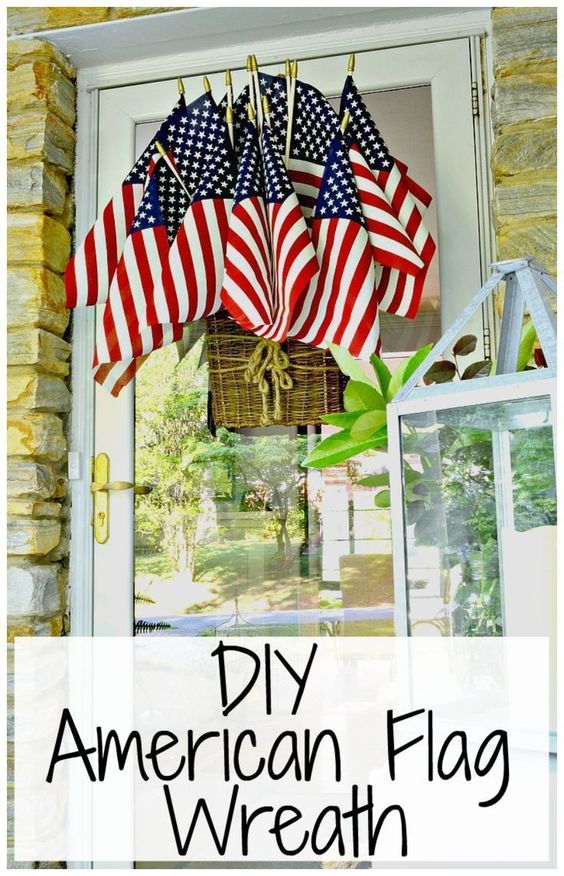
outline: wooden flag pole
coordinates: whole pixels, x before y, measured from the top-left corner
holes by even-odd
[[[270,106],[268,98],[265,94],[262,99],[264,118],[269,128],[271,126],[270,111]]]
[[[177,170],[172,162],[169,157],[166,151],[160,142],[156,140],[156,147],[159,153],[177,180],[189,198],[191,199],[191,195],[188,189],[184,183]]]
[[[227,107],[233,108],[233,92],[232,77],[230,69],[225,70],[225,79],[226,91]]]
[[[250,105],[255,109],[255,103],[254,90],[252,68],[252,57],[250,54],[247,58],[247,68],[248,79],[249,101]]]
[[[251,55],[252,74],[255,91],[256,104],[256,108],[259,130],[263,122],[263,113],[258,72],[258,63],[255,55]]]
[[[256,117],[256,113],[254,108],[252,104],[249,102],[247,106],[247,113],[249,121],[255,123]]]
[[[234,138],[234,119],[233,110],[231,106],[227,106],[226,111],[226,120],[228,131],[229,136],[231,144],[234,148],[235,143]]]
[[[226,119],[230,141],[232,146],[234,146],[234,126],[233,103],[233,91],[231,71],[228,68],[225,72],[226,98],[227,103],[226,110]]]
[[[290,158],[291,145],[293,122],[297,74],[298,68],[298,64],[295,59],[290,66],[290,75],[288,93],[288,111],[285,154],[285,161],[286,167],[288,167]]]

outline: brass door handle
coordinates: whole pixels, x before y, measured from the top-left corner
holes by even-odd
[[[115,482],[103,483],[97,483],[95,482],[91,484],[91,491],[94,493],[99,492],[120,491],[124,491],[129,489],[133,489],[136,495],[145,495],[151,493],[153,489],[153,487],[149,485],[136,485],[130,482],[124,481],[113,481]]]
[[[109,540],[110,496],[110,491],[124,491],[132,489],[135,495],[147,495],[154,489],[148,485],[136,485],[127,481],[110,481],[110,463],[108,455],[100,452],[93,460],[91,491],[93,495],[94,506],[93,523],[95,540],[100,544],[104,544]]]

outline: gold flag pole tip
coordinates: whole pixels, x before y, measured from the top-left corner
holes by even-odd
[[[179,94],[181,95],[185,94],[185,88],[183,82],[183,80],[179,77],[177,80],[177,85]]]
[[[225,84],[228,88],[232,86],[232,78],[230,69],[225,70]]]
[[[340,126],[342,132],[344,132],[348,126],[350,119],[350,112],[347,110],[344,115]]]
[[[252,56],[248,54],[247,58],[247,62],[246,67],[247,72],[251,72],[253,68],[252,65]]]
[[[234,118],[233,110],[231,106],[227,106],[226,111],[226,120],[228,124],[233,124]]]
[[[262,99],[263,109],[264,112],[267,116],[270,112],[270,106],[268,98],[265,94]]]
[[[250,102],[247,106],[247,110],[248,118],[250,121],[254,121],[256,114],[254,109],[251,103]]]
[[[291,63],[290,59],[286,59],[285,62],[285,70],[284,75],[289,78],[291,75]]]
[[[250,59],[251,65],[250,70],[253,72],[258,71],[258,65],[257,60],[255,55],[254,54],[250,56]]]
[[[160,155],[162,156],[166,155],[166,151],[162,145],[159,141],[156,141],[155,145]]]
[[[291,76],[294,80],[295,79],[297,78],[298,70],[298,62],[297,60],[293,60],[291,66]]]
[[[204,89],[206,93],[210,93],[212,90],[211,85],[207,76],[204,76],[203,79]]]
[[[355,71],[355,53],[351,53],[349,56],[348,65],[348,73],[351,74]]]

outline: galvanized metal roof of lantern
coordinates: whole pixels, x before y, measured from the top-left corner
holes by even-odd
[[[556,283],[543,266],[530,256],[519,259],[494,263],[492,275],[434,347],[390,403],[399,413],[409,409],[449,405],[449,398],[452,404],[480,404],[495,398],[527,396],[550,391],[547,382],[555,380],[557,368],[556,318],[552,303],[556,296]],[[431,367],[450,351],[470,319],[494,291],[500,281],[506,284],[500,327],[495,375],[420,386],[420,382]],[[546,361],[546,366],[528,371],[516,371],[523,319],[527,311],[533,323]]]

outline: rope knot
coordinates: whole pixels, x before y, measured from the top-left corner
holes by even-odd
[[[256,384],[262,397],[262,405],[261,426],[269,425],[272,421],[279,422],[282,416],[281,390],[290,390],[293,386],[293,381],[287,370],[290,363],[288,355],[277,342],[262,337],[258,342],[249,358],[244,374],[246,382]],[[268,405],[271,387],[267,377],[267,371],[270,378],[274,394],[273,415],[271,419]]]

